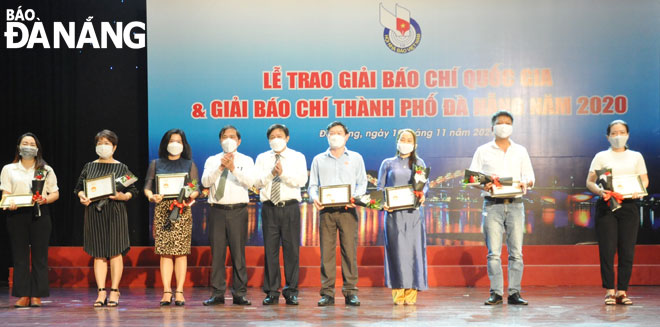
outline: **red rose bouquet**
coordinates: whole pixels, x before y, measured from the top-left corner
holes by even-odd
[[[31,190],[33,195],[32,199],[34,204],[34,213],[33,217],[37,218],[41,217],[41,210],[40,205],[38,201],[43,199],[43,191],[45,184],[46,178],[48,174],[47,170],[43,168],[39,169],[35,169],[34,176],[32,182]]]
[[[171,223],[177,222],[180,218],[180,214],[182,214],[184,209],[186,206],[190,207],[195,201],[189,197],[198,189],[198,184],[196,180],[184,183],[181,189],[177,198],[172,201],[169,208],[170,211],[168,220],[164,227],[165,230],[169,230],[171,227]]]

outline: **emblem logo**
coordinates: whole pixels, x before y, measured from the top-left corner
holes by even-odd
[[[381,2],[380,7],[380,22],[384,28],[383,36],[385,43],[389,49],[397,53],[405,54],[412,51],[417,48],[421,40],[421,30],[418,23],[410,17],[410,10],[397,4],[395,6],[395,14],[388,11]]]

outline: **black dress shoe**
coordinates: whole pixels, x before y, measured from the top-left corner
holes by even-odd
[[[251,305],[251,303],[245,296],[242,296],[238,297],[234,297],[233,300],[233,304],[238,305]]]
[[[223,295],[215,295],[213,296],[212,296],[208,299],[204,301],[203,300],[203,305],[206,306],[216,305],[225,303],[225,300]]]
[[[502,303],[503,301],[503,300],[502,296],[496,293],[492,292],[491,291],[490,296],[486,302],[483,304],[488,305],[497,305]]]
[[[346,305],[355,306],[360,306],[360,302],[357,295],[349,295],[345,297],[345,303]]]
[[[160,302],[160,306],[167,306],[171,304],[172,296],[172,292],[170,291],[165,291],[162,293],[166,294],[170,294],[170,299],[169,301],[165,301],[161,300]]]
[[[317,302],[318,306],[325,306],[334,305],[335,302],[333,297],[331,297],[327,295],[323,295],[321,299]]]
[[[175,300],[174,302],[176,306],[183,306],[185,305],[185,301],[179,301]],[[183,291],[175,291],[175,293],[179,293],[183,295]]]
[[[518,292],[515,293],[508,296],[507,303],[513,305],[528,305],[528,301],[524,300],[520,295]]]
[[[288,305],[297,305],[299,304],[298,299],[296,295],[291,295],[293,296],[285,297],[287,306]]]
[[[279,296],[270,296],[270,295],[265,297],[262,303],[264,304],[262,305],[271,305],[278,304],[279,300]]]

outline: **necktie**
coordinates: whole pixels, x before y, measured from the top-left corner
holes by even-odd
[[[271,202],[275,203],[276,204],[280,202],[280,184],[281,180],[279,175],[273,179],[271,189],[271,196],[270,198]],[[275,163],[279,162],[280,158],[280,154],[276,154],[275,156],[276,158]]]
[[[216,186],[215,196],[215,200],[218,201],[223,197],[227,178],[228,172],[229,171],[226,167],[222,172],[217,188]]]

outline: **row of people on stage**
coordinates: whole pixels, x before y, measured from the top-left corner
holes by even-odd
[[[245,260],[248,213],[248,189],[253,186],[260,190],[264,244],[264,305],[277,304],[281,294],[288,305],[298,305],[301,187],[309,183],[308,191],[320,216],[321,284],[319,306],[333,305],[335,301],[336,259],[336,240],[339,233],[344,300],[346,305],[359,306],[357,252],[358,217],[353,203],[343,207],[324,207],[319,200],[319,187],[343,184],[351,185],[352,197],[364,194],[368,184],[362,155],[345,147],[349,137],[347,127],[339,121],[327,126],[328,149],[313,158],[309,175],[305,156],[287,146],[291,134],[285,125],[274,124],[265,131],[271,150],[259,154],[255,160],[237,151],[241,143],[241,135],[237,128],[228,125],[219,131],[219,141],[223,151],[206,159],[200,184],[209,190],[208,234],[212,252],[211,295],[203,305],[224,304],[226,288],[225,268],[226,248],[231,252],[233,277],[231,292],[234,305],[251,305],[246,296],[248,279]],[[41,306],[41,298],[49,295],[47,256],[51,223],[48,205],[59,198],[55,172],[43,159],[41,146],[36,135],[27,132],[18,139],[14,161],[2,168],[0,188],[4,195],[31,193],[30,186],[36,175],[45,180],[43,191],[34,195],[32,200],[40,206],[39,214],[31,207],[9,206],[7,222],[14,262],[12,295],[19,298],[15,306]],[[596,184],[596,170],[611,167],[613,175],[638,174],[646,188],[649,182],[644,161],[640,153],[627,149],[629,126],[620,119],[608,124],[606,136],[612,147],[595,155],[589,170],[587,185],[590,191],[600,196],[595,213],[603,286],[606,290],[605,304],[633,304],[626,294],[631,273],[637,231],[639,227],[637,196],[622,201],[622,210],[610,211],[605,201],[613,195]],[[83,185],[85,180],[113,173],[117,176],[132,175],[128,167],[112,157],[118,145],[117,134],[104,129],[95,136],[97,159],[83,167],[74,191],[84,207],[84,250],[94,258],[94,275],[99,290],[94,307],[119,305],[119,287],[123,266],[122,256],[129,250],[128,217],[124,203],[139,195],[134,183],[109,197],[104,206],[95,205],[86,197]],[[185,305],[183,289],[191,246],[192,220],[190,205],[201,191],[196,187],[184,205],[155,192],[155,181],[158,174],[186,173],[190,180],[197,180],[200,174],[192,159],[190,146],[182,129],[171,129],[161,139],[157,158],[149,164],[143,192],[149,201],[155,203],[153,229],[156,254],[161,256],[160,271],[164,289],[160,305]],[[509,257],[507,303],[527,305],[520,294],[523,271],[522,247],[525,215],[521,194],[507,199],[488,196],[493,183],[480,186],[485,192],[483,207],[483,230],[488,251],[487,270],[491,285],[486,305],[502,304],[505,294],[500,256],[502,245],[506,241]],[[417,292],[428,289],[425,223],[419,209],[393,210],[385,206],[385,284],[392,289],[393,304],[416,304]],[[476,149],[469,170],[520,180],[523,193],[535,183],[534,172],[526,148],[512,141],[513,117],[509,112],[499,111],[492,116],[492,129],[496,138]],[[415,166],[425,167],[424,161],[417,156],[417,144],[415,132],[406,128],[396,136],[396,155],[383,161],[379,169],[378,189],[410,184]],[[178,221],[169,220],[169,213],[175,205],[181,208]],[[281,243],[284,262],[284,288],[281,281],[279,257]],[[617,251],[619,255],[617,282],[614,286],[614,256]],[[105,288],[109,262],[111,287]],[[423,204],[426,189],[415,194]],[[175,287],[171,283],[173,274],[176,280]]]

